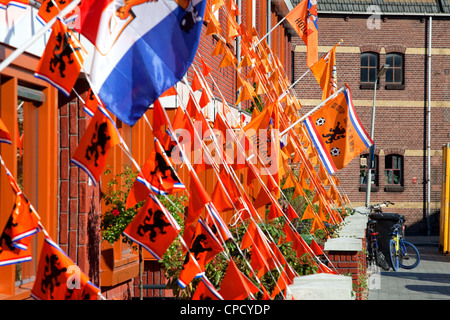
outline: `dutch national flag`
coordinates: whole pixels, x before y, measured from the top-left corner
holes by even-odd
[[[116,1],[108,0],[84,0],[80,8],[80,32],[95,45],[90,75],[94,90],[96,90],[108,110],[123,122],[131,126],[139,119],[148,108],[160,95],[179,81],[185,74],[193,61],[199,42],[206,0],[120,0]]]

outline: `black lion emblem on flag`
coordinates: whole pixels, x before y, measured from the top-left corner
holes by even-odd
[[[340,126],[340,122],[337,122],[337,124],[335,128],[331,128],[329,131],[332,133],[324,135],[323,133],[322,137],[327,138],[328,138],[325,142],[325,143],[330,144],[337,140],[342,139],[340,138],[345,138],[345,135],[344,135],[346,132],[345,128],[344,128]]]
[[[143,223],[140,225],[138,227],[137,233],[141,236],[143,236],[150,231],[149,238],[150,242],[155,242],[155,238],[157,234],[155,229],[159,229],[161,234],[166,234],[165,227],[171,225],[163,218],[164,214],[161,210],[157,210],[153,213],[152,209],[148,209],[148,215],[144,219]],[[153,223],[150,222],[153,216]]]
[[[106,152],[106,143],[112,138],[107,134],[108,130],[108,126],[107,122],[102,122],[99,126],[98,121],[95,125],[95,130],[91,140],[91,144],[86,148],[85,158],[88,160],[91,160],[91,157],[94,156],[95,160],[94,164],[97,168],[98,164],[97,162],[100,156],[99,147],[101,148],[101,153],[103,156]]]
[[[51,72],[55,72],[55,68],[58,66],[61,78],[65,77],[66,64],[65,59],[67,59],[67,63],[71,64],[74,62],[73,55],[75,51],[81,50],[81,48],[72,46],[73,42],[69,33],[65,32],[66,33],[57,33],[56,38],[57,44],[53,50],[53,56],[50,60],[50,64],[49,68]]]
[[[50,292],[50,298],[53,299],[53,290],[61,284],[58,280],[60,274],[68,270],[65,268],[58,268],[59,263],[59,259],[57,255],[54,254],[50,256],[48,254],[45,259],[46,261],[46,265],[44,271],[44,276],[41,283],[41,291],[45,294],[48,289]]]

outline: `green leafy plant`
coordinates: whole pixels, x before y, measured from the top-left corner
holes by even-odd
[[[108,208],[102,216],[101,224],[102,238],[112,244],[120,239],[122,233],[138,212],[143,203],[144,202],[139,203],[132,207],[126,209],[126,200],[130,190],[138,174],[132,170],[130,166],[124,166],[124,170],[120,173],[116,175],[107,183],[107,187],[102,196],[103,201]],[[126,237],[122,237],[123,241],[132,244],[131,240]],[[111,174],[111,169],[107,168],[103,174],[107,175]]]

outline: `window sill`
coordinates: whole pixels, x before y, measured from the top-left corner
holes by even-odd
[[[360,89],[363,90],[373,90],[375,85],[373,84],[375,83],[360,83]],[[378,90],[380,86],[378,82],[377,86],[377,90]]]
[[[405,85],[403,84],[386,84],[385,87],[386,90],[403,90],[405,89]]]
[[[1,294],[0,295],[0,300],[26,300],[30,299],[30,294],[34,284],[34,281],[33,281],[15,288],[15,292],[13,295]]]
[[[384,189],[385,192],[402,192],[404,191],[404,187],[399,185],[388,185],[390,186],[386,186]]]
[[[361,185],[359,188],[359,192],[366,192],[367,190],[367,186],[365,185]],[[372,185],[371,188],[371,192],[377,192],[379,191],[379,187],[377,186]]]
[[[130,280],[138,276],[139,268],[139,258],[135,253],[130,253],[120,254],[120,258],[117,260],[117,255],[114,251],[119,249],[110,245],[103,241],[102,247],[101,258],[101,264],[100,285],[103,287],[115,286],[116,285]]]

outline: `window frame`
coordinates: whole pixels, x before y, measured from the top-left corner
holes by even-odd
[[[385,158],[384,179],[385,189],[387,191],[403,191],[404,183],[404,156],[399,154],[389,154],[385,156]],[[399,183],[391,183],[386,180],[388,171],[392,173],[391,178],[393,182],[394,180],[394,173],[399,171],[400,175]],[[400,168],[394,168],[394,159],[397,158],[401,160],[400,164]],[[389,167],[386,165],[389,160]],[[401,190],[395,190],[397,189],[403,189]]]
[[[360,85],[360,89],[373,89],[375,84],[375,80],[374,81],[370,81],[370,71],[372,68],[375,72],[375,78],[378,72],[380,63],[380,56],[378,52],[370,51],[364,51],[366,52],[361,52],[360,57],[360,79],[359,77]],[[367,69],[367,81],[363,81],[362,76],[362,72],[363,68]],[[376,59],[375,65],[373,67],[370,63],[370,57],[371,55],[375,57]],[[368,55],[367,64],[368,65],[362,65],[362,60],[364,55]],[[379,81],[377,84],[377,90],[379,87]]]
[[[12,145],[0,144],[0,153],[7,167],[16,179],[18,174],[18,154],[17,149],[18,121],[18,113],[17,108],[11,108],[7,106],[18,106],[19,99],[25,101],[22,106],[23,114],[23,191],[38,213],[42,224],[51,237],[56,239],[57,231],[57,218],[58,180],[57,172],[58,154],[57,134],[58,130],[57,104],[58,90],[46,82],[35,78],[32,73],[27,72],[28,68],[34,68],[39,60],[25,55],[18,65],[22,68],[7,68],[3,70],[0,76],[1,83],[0,116],[13,137]],[[40,232],[33,236],[30,248],[32,256],[32,261],[21,263],[22,279],[16,279],[16,271],[18,264],[2,266],[0,274],[0,300],[7,299],[19,300],[28,298],[33,285],[40,253],[44,239],[44,233]],[[7,181],[5,170],[0,167],[0,209],[0,230],[4,228],[5,220],[10,216],[14,200],[12,191]]]
[[[360,155],[360,159],[359,180],[359,191],[364,192],[367,190],[367,181],[366,181],[362,183],[361,178],[368,180],[367,179],[367,174],[369,169],[368,167],[369,161],[368,157],[370,157],[368,153]],[[371,172],[373,177],[374,177],[373,182],[371,185],[371,191],[376,192],[378,191],[379,185],[379,156],[376,154],[374,154],[374,163],[375,163],[374,167]],[[367,163],[365,168],[363,168],[361,164],[361,160],[362,158],[366,158]],[[362,172],[366,173],[364,177],[362,177]]]
[[[392,55],[392,62],[394,63],[389,63],[389,67],[386,72],[385,77],[385,89],[392,90],[401,90],[405,88],[405,57],[404,53],[398,52],[388,52],[390,53],[386,53],[386,57],[385,58],[386,64],[388,64],[388,60],[390,55]],[[395,81],[395,70],[400,70],[401,77],[401,81]],[[400,65],[397,65],[395,56],[400,57],[401,60]],[[389,82],[388,79],[388,75],[391,71],[392,73],[392,77],[393,81]]]

